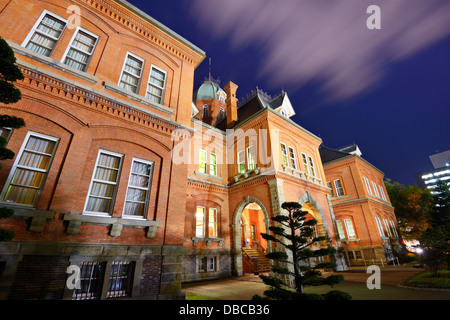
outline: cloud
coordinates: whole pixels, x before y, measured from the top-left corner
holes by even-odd
[[[261,47],[264,58],[259,76],[269,80],[272,85],[298,88],[310,81],[319,81],[324,92],[331,99],[344,99],[358,94],[369,88],[380,80],[390,63],[406,58],[450,35],[450,1],[446,0],[280,0],[192,0],[192,11],[198,21],[210,30],[212,37],[226,37],[230,39],[229,45],[236,48],[250,43]],[[368,5],[377,4],[381,10],[381,30],[369,30],[365,24],[370,15],[366,12]]]

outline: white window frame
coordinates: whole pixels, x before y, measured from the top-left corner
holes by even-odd
[[[218,174],[217,167],[217,154],[211,152],[209,156],[209,174],[215,176],[219,175]],[[212,157],[210,156],[214,156],[214,163],[212,163]]]
[[[28,131],[26,136],[22,143],[20,150],[17,154],[16,158],[5,183],[2,191],[0,195],[0,202],[2,203],[13,204],[19,206],[30,207],[34,207],[38,204],[42,190],[45,185],[47,177],[52,165],[60,140],[60,138],[55,137],[31,131]],[[38,171],[44,173],[44,177],[43,179],[34,203],[32,205],[13,202],[3,201],[6,195],[9,187],[17,169],[18,168],[22,168],[28,170]],[[55,142],[55,146],[52,154],[51,154],[47,170],[41,169],[19,165],[19,161],[20,161],[26,146],[31,136],[33,136]]]
[[[374,196],[378,197],[379,198],[380,198],[380,194],[379,194],[377,186],[375,182],[371,181],[373,189],[374,189]]]
[[[218,236],[218,220],[217,222],[218,217],[217,208],[209,207],[208,208],[208,213],[207,228],[207,232],[205,233],[205,237],[212,238],[217,238]],[[211,211],[215,212],[214,213],[214,222],[212,223],[211,224],[210,215]],[[209,229],[212,224],[213,228],[213,235],[209,235]],[[206,226],[206,221],[204,221],[204,222]]]
[[[387,200],[383,187],[380,185],[378,185],[381,195],[381,198],[386,201],[387,201]]]
[[[285,144],[281,142],[280,141],[280,145],[282,153],[282,164],[289,167],[289,157],[286,144]]]
[[[344,239],[346,238],[346,234],[345,233],[343,224],[341,220],[336,220],[336,225],[338,238],[340,239]]]
[[[252,150],[254,150],[254,146],[252,145],[246,148],[247,162],[247,170],[251,170],[255,169],[257,164],[256,161],[256,154],[254,153],[252,153],[253,157],[250,157],[251,151]]]
[[[204,206],[196,206],[195,217],[195,237],[200,238],[205,238],[206,236],[205,226],[206,218],[206,207]],[[200,230],[197,225],[198,225],[197,220],[198,222],[198,209],[201,208],[203,209],[202,223],[201,226],[202,226],[201,231],[202,231],[200,235],[198,232]]]
[[[339,179],[335,179],[333,182],[336,190],[336,197],[340,197],[345,195],[344,189],[342,183],[343,182]],[[339,182],[340,186],[339,187],[337,182]]]
[[[47,37],[51,37],[54,41],[55,39],[55,44],[53,48],[51,50],[48,56],[49,57],[51,56],[67,26],[68,22],[68,20],[61,17],[51,12],[46,9],[45,8],[24,40],[21,45],[22,47],[26,48],[31,39],[36,32],[40,34],[44,34],[42,32],[37,29],[40,24],[44,18],[47,14],[52,16],[54,16],[52,17],[65,23],[65,25],[58,39],[52,37],[48,35],[44,35]],[[28,49],[36,54],[40,54],[30,49]]]
[[[348,239],[352,239],[356,238],[356,231],[354,227],[354,225],[352,219],[348,218],[349,219],[344,219],[345,228],[346,230]]]
[[[364,183],[365,183],[366,189],[369,195],[373,195],[372,192],[368,178],[367,179],[364,175],[363,177]]]
[[[167,78],[167,71],[164,70],[152,64],[151,67],[148,80],[147,82],[146,93],[145,95],[146,99],[150,100],[154,103],[156,103],[163,105],[164,103],[165,92],[166,88]],[[154,69],[164,74],[164,82],[163,87],[160,87],[150,82],[152,74],[152,72]],[[155,102],[149,98],[148,99],[149,92],[149,88],[150,86],[154,86],[162,90],[161,101],[158,103],[159,102]]]
[[[153,174],[154,162],[133,157],[131,165],[130,170],[127,187],[124,203],[122,215],[123,218],[136,219],[147,219],[147,214],[149,202]],[[133,172],[132,173],[133,163],[138,162],[150,165],[151,169],[148,177],[149,181],[149,184],[147,188],[138,187],[134,186],[130,186],[130,183]],[[127,215],[125,213],[127,202],[144,203],[143,216]],[[139,201],[128,201],[128,197],[129,187],[145,191],[146,193],[145,198],[143,202]]]
[[[398,238],[398,234],[396,229],[394,221],[391,219],[390,220],[390,221],[392,229],[394,236],[394,237]]]
[[[291,167],[296,170],[298,169],[297,164],[295,150],[292,146],[289,146],[289,161],[290,167]]]
[[[65,63],[65,59],[66,59],[69,52],[72,48],[77,51],[79,51],[89,56],[84,70],[80,70],[75,68],[73,68],[82,72],[86,72],[88,68],[93,55],[95,50],[98,43],[99,36],[79,26],[78,26],[75,31],[69,44],[60,62],[67,66],[69,66]],[[92,49],[92,52],[90,53],[80,50],[80,49],[73,46],[73,42],[75,41],[76,37],[80,31],[87,34],[92,37],[95,38],[95,42]]]
[[[125,59],[123,64],[121,73],[119,78],[118,85],[119,87],[128,92],[132,92],[132,93],[139,94],[142,78],[144,68],[145,64],[145,60],[134,54],[130,52],[127,52],[126,56],[125,54]],[[140,73],[138,81],[136,85],[136,92],[129,91],[121,86],[122,78],[124,72],[132,76],[133,77],[137,77],[134,75],[130,74],[124,70],[127,62],[128,56],[134,57],[133,58],[141,61],[142,62],[141,73]]]
[[[378,229],[381,237],[385,237],[384,229],[382,225],[381,220],[380,218],[376,216],[375,218]]]
[[[246,151],[242,150],[237,153],[238,172],[239,173],[245,173],[245,152]],[[241,170],[241,165],[242,167],[243,170]]]
[[[124,155],[114,152],[102,149],[99,149],[97,156],[96,162],[94,168],[92,172],[90,185],[87,194],[83,211],[83,214],[88,215],[100,216],[104,216],[108,217],[111,216],[115,203],[117,191],[120,179]],[[102,212],[88,211],[86,210],[89,200],[91,193],[92,187],[94,182],[98,182],[102,183],[113,184],[113,183],[102,181],[104,180],[95,180],[94,178],[97,167],[102,153],[121,158],[120,159],[119,166],[117,174],[117,179],[114,185],[114,189],[113,194],[111,198],[111,205],[108,212]]]
[[[312,157],[313,156],[308,156],[310,164],[310,168],[314,177],[317,177],[317,173],[316,173],[314,161]]]
[[[305,173],[308,175],[310,175],[310,170],[308,162],[308,158],[306,154],[304,153],[302,153],[302,157],[305,170]]]
[[[199,152],[199,164],[198,168],[199,172],[203,173],[207,173],[208,171],[208,165],[207,167],[208,159],[208,155],[206,150],[200,149]],[[204,153],[204,159],[206,160],[202,160],[201,154]],[[204,169],[201,169],[200,164],[204,164]]]
[[[8,143],[11,136],[13,132],[13,128],[7,127],[0,127],[0,136],[4,133],[2,132],[7,132],[7,133],[4,138],[6,142],[5,145],[5,147]]]
[[[389,224],[387,220],[388,219],[383,219],[383,222],[386,228],[386,231],[389,237],[392,237],[392,235]]]
[[[335,193],[333,188],[332,183],[333,182],[329,181],[327,183],[327,187],[331,189],[331,194],[329,195],[333,198],[335,197]]]

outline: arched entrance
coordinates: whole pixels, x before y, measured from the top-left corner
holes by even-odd
[[[247,196],[237,207],[234,213],[233,226],[233,274],[239,276],[244,274],[244,267],[243,256],[251,249],[258,248],[262,248],[268,252],[271,248],[271,244],[265,240],[259,235],[262,233],[267,233],[268,231],[270,219],[269,218],[268,212],[263,203],[258,199]],[[244,258],[248,258],[247,255]]]

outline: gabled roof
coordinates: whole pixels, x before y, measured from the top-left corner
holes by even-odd
[[[342,158],[346,157],[351,155],[351,154],[347,152],[329,148],[324,146],[324,145],[319,146],[319,150],[321,158],[323,164]]]

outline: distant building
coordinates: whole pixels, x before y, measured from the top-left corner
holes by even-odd
[[[433,165],[434,169],[429,170],[418,173],[415,175],[418,182],[419,187],[423,189],[429,189],[432,193],[434,188],[436,188],[438,181],[443,181],[450,184],[450,150],[443,152],[439,153],[429,156],[430,159]]]

